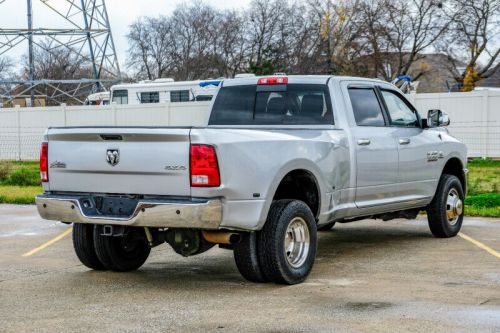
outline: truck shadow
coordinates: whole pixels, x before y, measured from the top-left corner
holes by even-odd
[[[347,255],[352,256],[358,255],[362,256],[368,253],[375,256],[378,252],[383,255],[387,254],[388,250],[396,250],[400,252],[420,246],[423,247],[426,242],[432,242],[436,240],[424,224],[419,224],[417,229],[414,225],[402,225],[392,224],[388,226],[383,224],[387,222],[374,221],[366,223],[362,226],[353,224],[336,225],[332,230],[324,232],[318,232],[319,240],[317,258],[336,256],[340,258]]]
[[[353,266],[366,265],[377,265],[377,263],[390,261],[403,263],[409,259],[415,251],[424,250],[432,243],[450,241],[433,238],[424,223],[400,224],[378,222],[368,223],[341,225],[336,225],[333,230],[319,233],[319,240],[317,258],[312,274],[315,278],[324,279],[350,276]],[[154,255],[141,269],[135,272],[124,273],[104,272],[88,272],[89,277],[99,273],[103,279],[111,278],[114,283],[136,284],[142,288],[173,288],[202,289],[222,284],[227,288],[235,289],[246,288],[276,288],[276,284],[257,284],[246,281],[240,275],[234,263],[232,252],[215,248],[197,256],[184,258],[174,253],[172,249],[163,245],[153,251]]]

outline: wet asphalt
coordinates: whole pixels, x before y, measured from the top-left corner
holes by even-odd
[[[415,221],[397,220],[385,222],[369,220],[335,226],[332,231],[320,233],[318,255],[312,273],[305,283],[293,286],[248,283],[239,275],[230,251],[216,248],[197,256],[182,258],[167,245],[155,247],[145,265],[137,272],[123,273],[91,271],[79,263],[73,251],[70,235],[30,256],[21,256],[66,231],[71,226],[39,219],[34,206],[0,205],[0,332],[89,332],[93,331],[128,332],[328,332],[336,331],[373,332],[500,332],[500,259],[463,238],[437,239],[431,236],[424,216]],[[461,232],[500,253],[500,219],[466,218]]]

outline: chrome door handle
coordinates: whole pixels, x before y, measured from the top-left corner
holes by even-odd
[[[402,145],[406,145],[410,143],[410,139],[408,138],[400,138],[399,140],[399,144]]]
[[[372,142],[368,139],[359,139],[358,141],[357,139],[357,144],[360,145],[368,145]]]

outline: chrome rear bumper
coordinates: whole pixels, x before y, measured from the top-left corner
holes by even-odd
[[[60,195],[43,194],[36,197],[36,203],[38,211],[41,217],[48,220],[53,220],[65,222],[69,222],[93,224],[103,224],[146,227],[198,228],[203,229],[218,229],[222,220],[222,203],[219,199],[195,200],[191,201],[144,199],[139,200],[132,214],[126,217],[120,216],[91,215],[85,214],[82,205],[82,196]]]

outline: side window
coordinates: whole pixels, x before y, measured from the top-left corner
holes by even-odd
[[[240,86],[235,86],[223,87],[219,90],[212,109],[209,121],[209,125],[244,125],[253,123],[253,116],[255,100],[256,86],[254,85],[242,85]]]
[[[113,93],[112,102],[114,102],[117,104],[128,104],[128,91],[126,90],[114,90]]]
[[[306,85],[296,84],[289,85],[287,93],[288,97],[288,104],[289,108],[293,114],[293,118],[287,118],[289,124],[333,124],[334,122],[330,98],[327,85],[314,85],[310,84]]]
[[[355,119],[358,126],[385,126],[385,123],[381,107],[376,95],[374,89],[370,88],[349,88],[348,90],[354,114]]]
[[[177,91],[171,91],[170,94],[170,101],[173,102],[189,102],[189,92],[191,91],[187,90],[179,90]]]
[[[418,126],[418,119],[416,114],[400,96],[393,92],[388,90],[381,90],[387,109],[389,116],[390,120],[390,124],[395,126],[412,127]]]
[[[155,103],[159,103],[159,92],[142,92],[140,96],[140,99],[142,104]]]

